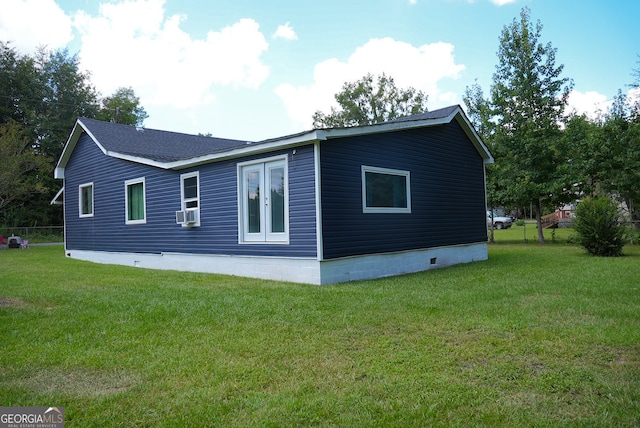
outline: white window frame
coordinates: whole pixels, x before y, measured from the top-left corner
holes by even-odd
[[[79,187],[79,200],[78,204],[79,210],[79,217],[84,218],[93,217],[95,210],[95,189],[93,181],[88,183],[80,184]],[[89,187],[91,188],[91,213],[83,213],[83,189]]]
[[[361,169],[362,187],[362,201],[363,213],[411,213],[411,196],[410,175],[410,171],[393,169],[362,165]],[[382,207],[368,206],[367,201],[366,174],[367,172],[405,177],[406,183],[406,195],[407,207]]]
[[[198,211],[197,222],[190,224],[184,224],[181,226],[185,227],[189,226],[193,227],[200,226],[200,208],[201,210],[200,199],[201,189],[199,177],[199,171],[193,171],[195,172],[185,173],[180,175],[181,209],[182,210],[188,210],[197,209]],[[196,177],[197,189],[197,196],[194,198],[185,198],[184,185],[185,180],[192,177]],[[194,202],[196,203],[196,207],[187,207],[187,204],[191,204]]]
[[[237,164],[238,189],[238,243],[243,244],[289,244],[289,191],[288,168],[288,155],[283,155],[243,162]],[[284,177],[284,232],[273,232],[268,228],[271,224],[271,210],[268,209],[270,196],[266,196],[265,192],[260,192],[259,204],[260,208],[260,233],[248,233],[248,207],[245,202],[247,198],[248,186],[245,173],[251,171],[258,172],[262,188],[270,188],[269,169],[283,167]]]
[[[145,177],[140,178],[132,179],[125,181],[124,186],[125,184],[124,192],[125,190],[125,224],[130,225],[141,224],[145,224],[147,216],[146,211],[146,186]],[[129,220],[128,215],[129,211],[128,210],[129,201],[128,194],[128,187],[131,185],[139,184],[142,183],[143,207],[143,218],[136,220]]]

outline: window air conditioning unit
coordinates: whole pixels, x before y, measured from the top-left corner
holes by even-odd
[[[199,209],[188,209],[184,210],[176,211],[176,223],[179,224],[188,225],[197,223],[199,220]]]

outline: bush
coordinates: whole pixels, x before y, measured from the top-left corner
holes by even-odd
[[[610,256],[621,256],[623,246],[627,243],[626,228],[621,219],[621,214],[619,209],[608,197],[586,198],[578,205],[574,222],[574,229],[578,234],[576,242],[587,250],[592,255],[609,257]]]

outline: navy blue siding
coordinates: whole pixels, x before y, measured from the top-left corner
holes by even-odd
[[[85,133],[80,139],[65,169],[65,202],[66,244],[68,249],[138,252],[145,253],[175,252],[238,255],[258,255],[300,257],[316,257],[315,188],[313,146],[298,147],[294,156],[290,151],[282,151],[254,157],[253,159],[287,153],[289,157],[289,245],[275,244],[238,244],[237,163],[252,159],[246,158],[218,162],[178,171],[171,171],[105,156]],[[201,227],[186,228],[175,223],[175,211],[180,209],[180,174],[199,170]],[[147,224],[125,225],[124,181],[141,177],[145,178]],[[78,185],[94,181],[94,218],[78,218]]]
[[[323,142],[320,155],[323,223],[323,256],[328,259],[353,255],[389,252],[486,241],[484,170],[483,160],[459,125],[455,121],[450,124],[427,128],[348,138]],[[361,169],[362,165],[410,171],[412,212],[403,214],[363,213]]]

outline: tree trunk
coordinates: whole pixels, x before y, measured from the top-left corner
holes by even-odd
[[[544,244],[545,242],[542,225],[541,204],[541,202],[539,198],[536,201],[535,205],[536,215],[536,219],[538,234],[538,243],[540,244]]]
[[[490,220],[490,224],[489,228],[490,232],[490,243],[495,243],[494,236],[494,229],[493,225],[494,215],[493,207],[491,210]]]

